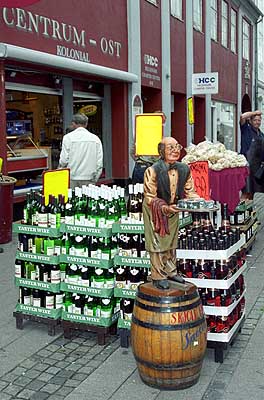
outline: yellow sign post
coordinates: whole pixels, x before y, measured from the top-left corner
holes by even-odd
[[[195,121],[194,112],[194,101],[193,97],[189,97],[187,100],[188,104],[188,120],[190,125],[193,125]]]
[[[43,184],[43,194],[45,198],[45,203],[47,206],[49,198],[49,195],[54,195],[52,196],[58,197],[59,194],[62,194],[65,198],[65,202],[67,202],[68,198],[68,191],[70,179],[70,170],[68,169],[60,169],[56,170],[51,170],[43,172],[42,176]]]
[[[163,113],[153,113],[149,114],[147,113],[145,114],[137,114],[135,118],[135,141],[136,149],[135,153],[137,156],[141,155],[154,156],[158,155],[158,143],[162,140],[163,134]]]

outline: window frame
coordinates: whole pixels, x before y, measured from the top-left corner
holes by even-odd
[[[203,32],[203,1],[201,0],[193,0],[193,28],[200,32]],[[198,5],[197,13],[196,14],[195,5]],[[195,16],[197,15],[199,19],[199,21],[196,21]]]
[[[218,0],[211,0],[211,19],[213,23],[215,24],[211,23],[211,39],[217,42],[218,40]],[[214,6],[213,8],[212,2],[214,2]]]
[[[249,61],[250,59],[250,25],[248,21],[244,18],[243,17],[242,26],[242,58],[245,60]],[[248,32],[248,36],[245,35],[245,32],[246,33],[244,29],[246,26],[248,29],[247,34]],[[247,44],[245,47],[245,37],[247,37]]]
[[[226,48],[228,48],[228,10],[228,3],[224,0],[222,0],[221,5],[221,45]],[[223,13],[225,7],[226,15],[223,14]],[[227,29],[224,29],[225,28]]]
[[[178,19],[182,21],[183,19],[183,5],[182,0],[170,0],[170,12],[173,17]],[[179,8],[180,10],[180,15],[179,15],[174,11]],[[174,3],[175,7],[173,5]],[[178,5],[179,7],[176,6]]]
[[[232,8],[231,7],[230,14],[230,50],[235,54],[237,54],[237,11]],[[235,25],[233,22],[233,16],[235,16]],[[232,31],[234,34],[234,38],[232,38]],[[233,46],[233,42],[234,44],[234,49]]]

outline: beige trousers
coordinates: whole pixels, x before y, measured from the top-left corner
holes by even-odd
[[[151,266],[151,276],[152,280],[159,280],[166,279],[171,276],[173,276],[177,274],[176,262],[176,249],[172,249],[162,252],[149,252],[150,256]]]

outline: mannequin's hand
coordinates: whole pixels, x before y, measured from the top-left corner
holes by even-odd
[[[167,215],[171,214],[175,214],[176,212],[180,212],[179,211],[176,205],[166,205],[168,206],[163,206],[162,209],[163,214]]]

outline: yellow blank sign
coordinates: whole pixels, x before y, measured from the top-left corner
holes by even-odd
[[[47,206],[49,198],[49,195],[54,195],[52,196],[58,197],[59,193],[66,197],[65,198],[65,202],[67,202],[68,198],[68,191],[70,179],[70,170],[68,169],[60,169],[56,170],[52,170],[43,172],[43,193],[45,197],[45,203]]]
[[[0,174],[2,170],[2,168],[3,160],[0,156]]]
[[[154,156],[158,155],[158,143],[162,140],[163,134],[163,113],[153,113],[151,114],[137,114],[135,118],[135,129],[136,155],[145,155]]]

